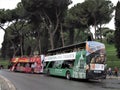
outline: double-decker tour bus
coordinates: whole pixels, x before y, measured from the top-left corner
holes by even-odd
[[[48,51],[48,55],[45,56],[45,61],[44,59],[45,65],[44,69],[46,74],[49,75],[62,76],[67,78],[68,79],[74,78],[79,79],[105,79],[106,77],[106,58],[105,45],[102,43],[94,41],[86,41],[81,43],[72,45],[59,48],[51,50]]]
[[[12,58],[11,63],[12,64],[11,71],[16,71],[30,73],[42,73],[43,71],[43,61],[42,60],[44,59],[41,59],[42,55],[41,56],[37,56],[27,57],[16,57]]]

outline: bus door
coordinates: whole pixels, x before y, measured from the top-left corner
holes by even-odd
[[[55,61],[52,68],[51,67],[50,73],[54,75],[63,76],[63,70],[61,69],[63,61]]]
[[[86,79],[86,51],[82,50],[83,51],[80,51],[76,53],[76,57],[73,69],[73,76],[71,77],[75,78]]]

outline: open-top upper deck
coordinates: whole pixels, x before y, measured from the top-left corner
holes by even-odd
[[[84,41],[86,42],[77,43],[79,44],[74,44],[62,47],[54,49],[48,50],[47,54],[48,52],[48,55],[53,55],[57,54],[62,53],[74,52],[79,51],[83,49],[87,51],[88,52],[94,52],[101,49],[105,49],[105,45],[102,43],[94,41]]]

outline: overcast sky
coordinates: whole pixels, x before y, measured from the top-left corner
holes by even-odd
[[[22,0],[0,0],[0,9],[4,9],[2,8],[7,9],[12,9],[16,7],[17,3],[21,1]],[[1,47],[1,43],[3,42],[4,32],[3,30],[0,30],[0,49]],[[106,26],[112,29],[114,29],[114,17],[108,25],[106,25]],[[79,3],[80,3],[84,1],[85,0],[72,0],[73,2],[69,7],[75,6],[73,5]],[[111,0],[112,2],[112,4],[113,2],[115,6],[118,1],[119,0],[117,0]]]

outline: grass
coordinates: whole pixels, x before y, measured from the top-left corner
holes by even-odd
[[[5,60],[1,58],[0,59],[0,65],[3,65],[5,69],[6,68],[7,68],[9,64],[9,60]]]
[[[120,59],[118,58],[117,58],[116,54],[117,56],[116,49],[114,46],[114,44],[106,44],[105,42],[107,56],[107,66],[110,67],[114,68],[116,66],[120,68]]]

